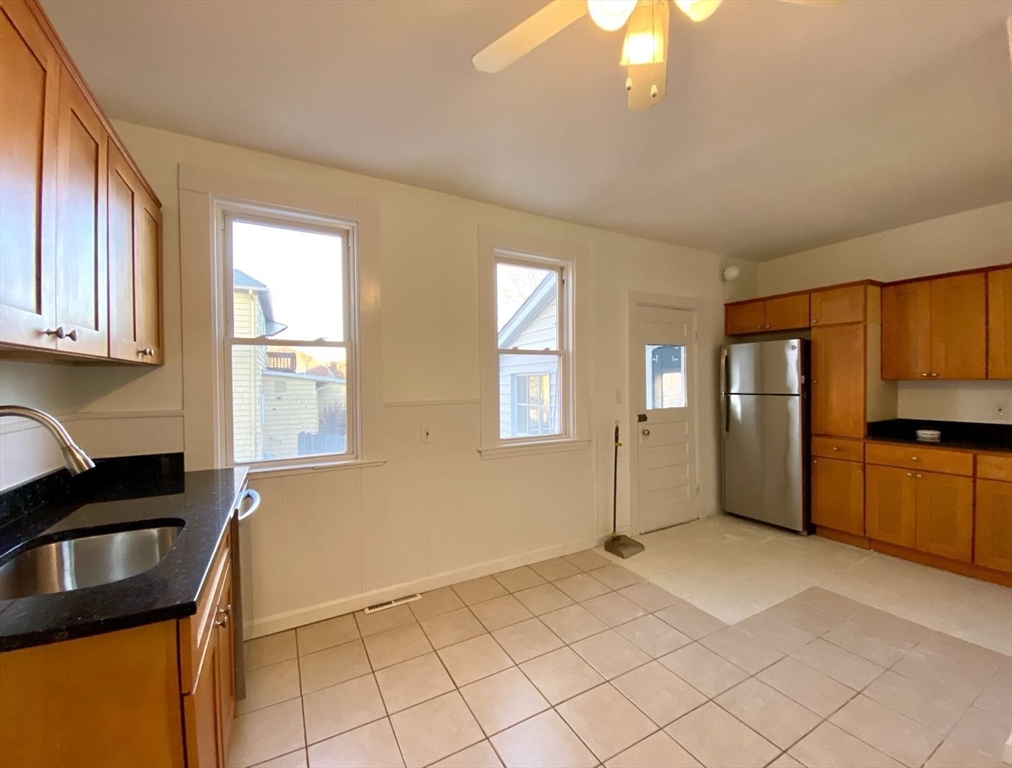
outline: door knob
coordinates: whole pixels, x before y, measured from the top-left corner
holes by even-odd
[[[645,428],[645,429],[642,430],[642,435],[646,437],[648,437],[650,434],[650,430]]]

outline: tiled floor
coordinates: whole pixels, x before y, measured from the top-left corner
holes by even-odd
[[[648,550],[621,565],[597,552],[581,553],[430,592],[419,601],[375,614],[345,616],[247,643],[248,697],[238,708],[230,760],[238,766],[800,766],[1002,766],[1001,750],[1012,729],[1012,657],[930,628],[945,626],[947,602],[962,591],[968,632],[1000,644],[1006,615],[982,613],[996,598],[988,585],[949,583],[930,572],[924,577],[938,593],[939,607],[932,614],[914,574],[874,556],[814,538],[796,539],[739,521],[718,518],[643,537]],[[828,588],[801,583],[788,595],[787,584],[798,582],[803,565]],[[661,586],[685,589],[689,583],[697,593],[678,597]],[[900,584],[873,584],[875,574]],[[707,593],[699,584],[706,577],[715,582]],[[921,624],[900,617],[918,612]]]

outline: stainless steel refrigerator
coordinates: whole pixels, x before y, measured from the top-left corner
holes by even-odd
[[[807,404],[808,340],[791,339],[726,345],[721,352],[723,499],[723,511],[801,532],[806,530],[808,512],[806,470],[807,464]]]

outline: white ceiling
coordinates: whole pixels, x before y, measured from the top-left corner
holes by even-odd
[[[601,32],[586,17],[499,75],[478,74],[470,63],[471,55],[544,4],[543,0],[345,0],[341,2],[193,0],[44,0],[44,6],[105,109],[116,118],[383,177],[550,216],[730,255],[760,260],[1012,198],[1012,86],[1005,20],[1012,11],[1011,0],[858,0],[820,8],[757,0],[728,0],[708,22],[696,25],[672,11],[668,99],[644,113],[627,112],[623,70],[618,64],[622,34]]]

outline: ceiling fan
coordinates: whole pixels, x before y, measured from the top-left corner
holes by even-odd
[[[665,97],[669,13],[669,0],[554,0],[544,7],[475,55],[472,60],[478,71],[489,73],[499,72],[588,13],[599,28],[606,31],[616,31],[627,25],[620,64],[628,68],[626,86],[629,110],[645,110]],[[723,0],[670,0],[678,9],[695,22],[701,22],[712,16]],[[834,4],[843,0],[780,0],[793,3],[826,5]]]

